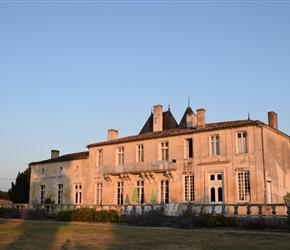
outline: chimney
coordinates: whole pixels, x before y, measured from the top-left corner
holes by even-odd
[[[51,159],[59,157],[59,155],[60,151],[58,150],[51,150]]]
[[[198,109],[196,110],[197,114],[197,127],[200,128],[204,128],[205,126],[205,114],[206,110],[202,108],[200,109]]]
[[[118,139],[118,131],[113,129],[109,129],[108,132],[108,141],[116,139]]]
[[[158,131],[162,131],[163,129],[163,110],[162,112],[163,106],[161,105],[156,105],[152,108],[154,108],[153,113],[153,132]]]
[[[278,129],[278,117],[277,113],[276,113],[272,111],[268,112],[268,125],[271,127],[275,129]]]

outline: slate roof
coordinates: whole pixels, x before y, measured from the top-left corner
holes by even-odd
[[[39,164],[50,163],[59,162],[75,160],[81,159],[85,159],[89,157],[89,152],[87,151],[83,151],[85,152],[81,152],[69,154],[64,155],[54,158],[46,160],[36,162],[32,162],[28,165],[34,165]]]
[[[194,113],[190,106],[188,106],[180,122],[178,127],[181,128],[186,128],[187,126],[186,118],[187,114],[194,114]]]
[[[213,123],[206,124],[204,128],[177,128],[154,132],[142,133],[138,135],[125,137],[113,140],[101,142],[90,144],[87,146],[88,148],[98,146],[102,146],[121,143],[151,139],[166,137],[173,136],[188,134],[204,132],[214,130],[239,127],[249,126],[253,126],[259,124],[263,123],[262,122],[258,120],[235,120],[237,121],[232,121]]]

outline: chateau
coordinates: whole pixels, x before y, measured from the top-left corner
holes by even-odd
[[[189,104],[180,122],[176,121],[169,108],[166,112],[161,105],[155,105],[151,114],[138,135],[119,138],[117,130],[109,129],[108,134],[108,140],[87,145],[88,151],[62,155],[56,150],[51,150],[51,159],[31,163],[30,204],[36,201],[42,205],[46,198],[51,198],[56,204],[93,205],[152,204],[185,203],[191,202],[195,204],[262,204],[284,203],[283,196],[290,191],[290,137],[278,130],[278,115],[274,112],[268,112],[268,123],[250,119],[210,123],[206,123],[206,109],[198,109],[194,113]]]

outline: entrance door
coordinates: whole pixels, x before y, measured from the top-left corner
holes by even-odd
[[[212,173],[210,174],[209,175],[209,200],[210,204],[223,204],[223,174],[221,173]],[[222,207],[220,206],[216,206],[215,208],[215,212],[217,213],[221,213],[222,211]]]

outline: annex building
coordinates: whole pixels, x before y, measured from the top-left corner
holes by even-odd
[[[121,138],[118,137],[118,131],[110,129],[108,133],[108,140],[87,145],[88,151],[62,155],[56,150],[51,150],[51,159],[31,163],[30,204],[36,201],[40,204],[44,203],[46,198],[51,198],[56,204],[93,205],[113,204],[117,205],[128,204],[147,204],[186,203],[191,202],[197,204],[262,204],[283,203],[283,198],[290,189],[290,137],[278,130],[278,120],[276,112],[268,112],[268,123],[250,119],[210,123],[206,123],[206,109],[198,109],[194,113],[189,104],[180,122],[176,121],[169,107],[166,112],[161,105],[156,105],[139,134]]]

